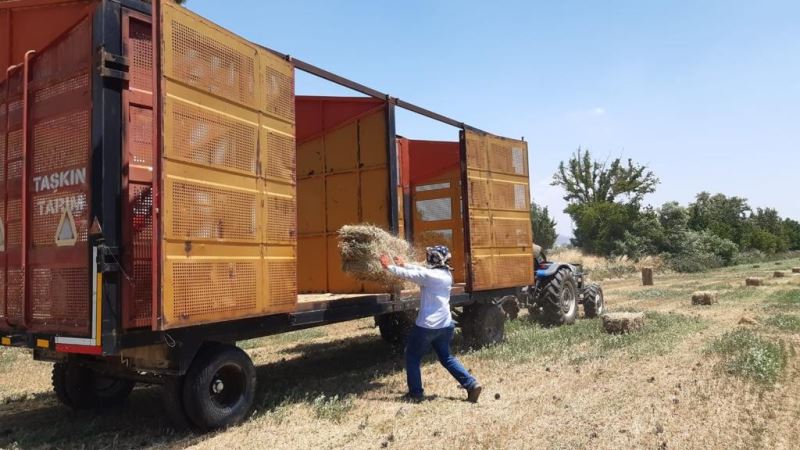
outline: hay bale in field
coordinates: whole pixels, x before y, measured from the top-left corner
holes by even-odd
[[[641,269],[642,283],[643,286],[651,286],[654,284],[653,281],[653,269],[649,267],[645,267]]]
[[[717,291],[697,291],[692,294],[692,305],[710,305],[718,303],[718,295]]]
[[[792,273],[798,274],[799,272],[800,274],[800,267],[795,267],[793,268],[792,269]]]
[[[383,269],[379,261],[380,255],[386,255],[392,258],[400,256],[409,262],[414,262],[414,255],[409,244],[404,240],[396,237],[379,227],[371,225],[345,225],[339,231],[339,247],[342,266],[342,270],[357,279],[363,281],[369,281],[391,286],[400,286],[403,282]]]
[[[749,277],[747,278],[746,279],[746,286],[763,286],[764,282],[763,278],[757,277]]]
[[[607,333],[612,334],[623,334],[637,331],[644,327],[645,321],[645,317],[643,313],[632,313],[621,312],[617,313],[607,313],[602,316],[602,320],[603,326]]]
[[[760,265],[756,264],[757,265],[753,265],[752,268],[760,268]]]
[[[785,272],[781,271],[775,271],[773,275],[776,278],[780,278],[785,277]]]

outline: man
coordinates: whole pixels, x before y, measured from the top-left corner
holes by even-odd
[[[427,247],[426,254],[427,268],[414,265],[407,265],[401,257],[394,257],[394,265],[390,264],[388,256],[381,256],[380,261],[384,269],[399,277],[407,280],[420,286],[421,303],[417,318],[408,338],[405,355],[408,387],[409,391],[405,398],[415,401],[423,399],[424,394],[420,369],[421,359],[432,347],[441,363],[467,392],[467,400],[474,403],[478,401],[482,388],[478,382],[451,353],[450,344],[453,338],[455,326],[450,312],[450,290],[453,280],[449,264],[451,256],[447,247],[443,246]]]

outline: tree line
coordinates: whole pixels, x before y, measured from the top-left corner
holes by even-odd
[[[781,217],[774,208],[751,208],[745,198],[700,192],[687,207],[675,202],[668,202],[659,207],[645,206],[641,203],[645,195],[655,192],[660,180],[647,166],[619,158],[604,162],[593,159],[590,151],[579,148],[567,162],[561,162],[551,184],[564,188],[567,205],[565,211],[574,222],[574,236],[570,242],[586,253],[608,257],[625,256],[636,259],[649,255],[661,255],[674,270],[690,272],[728,265],[745,258],[800,249],[800,221]],[[535,241],[546,248],[553,247],[556,238],[555,223],[548,210],[534,203],[531,207],[531,218]]]

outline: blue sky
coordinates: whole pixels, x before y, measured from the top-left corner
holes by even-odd
[[[517,2],[455,1],[306,1],[298,2],[189,0],[187,7],[253,41],[297,57],[380,90],[495,133],[512,137],[524,136],[531,149],[532,197],[555,213],[560,235],[571,233],[560,190],[548,185],[558,164],[581,145],[601,158],[624,156],[649,165],[662,180],[657,192],[646,199],[654,206],[673,199],[685,204],[702,190],[746,197],[753,207],[775,206],[783,216],[800,219],[798,180],[800,173],[800,1],[521,1]],[[398,133],[415,138],[456,139],[458,130],[407,114],[398,115]],[[343,89],[298,75],[298,92],[312,94],[348,94]]]

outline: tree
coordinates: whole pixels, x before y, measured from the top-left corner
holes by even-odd
[[[790,250],[800,250],[800,222],[788,218],[784,220],[784,233],[786,237],[788,244]]]
[[[566,190],[565,200],[571,203],[581,204],[607,202],[639,203],[645,194],[654,192],[659,180],[652,171],[648,170],[647,166],[636,164],[629,158],[625,164],[618,157],[609,164],[602,162],[592,160],[590,151],[578,148],[566,164],[562,161],[553,179],[552,185],[562,187]]]
[[[619,157],[610,163],[593,160],[589,151],[578,148],[567,162],[561,162],[552,182],[556,186],[561,186],[566,192],[564,199],[569,203],[564,212],[569,213],[575,224],[573,244],[590,253],[608,255],[620,251],[619,242],[626,242],[626,231],[630,232],[634,224],[639,218],[640,203],[645,194],[653,193],[659,181],[653,172],[629,159],[624,164]],[[639,252],[643,248],[642,243],[629,240]]]
[[[707,191],[697,194],[695,202],[689,205],[689,226],[692,230],[699,231],[707,230],[722,238],[735,242],[743,249],[748,247],[747,243],[743,240],[746,220],[751,210],[746,199],[737,197],[728,197],[722,194],[710,195]]]
[[[555,220],[551,218],[547,207],[541,207],[533,201],[530,206],[530,213],[532,230],[534,242],[546,250],[552,248],[555,243],[557,237]]]
[[[627,230],[631,229],[639,216],[639,209],[637,205],[608,202],[593,202],[595,203],[577,204],[569,205],[565,211],[572,217],[575,223],[574,236],[571,243],[587,253],[608,256],[618,252],[618,243],[625,240]]]

